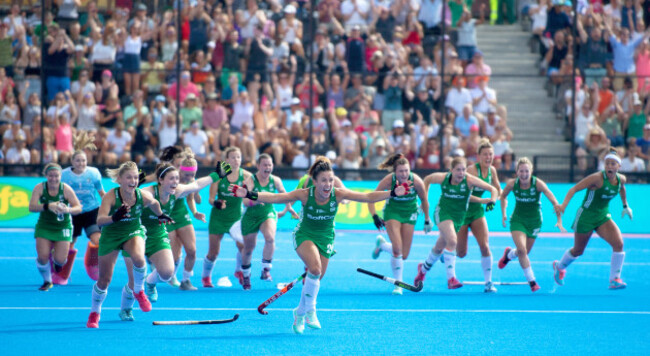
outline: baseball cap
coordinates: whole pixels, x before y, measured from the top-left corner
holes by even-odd
[[[343,127],[350,127],[352,125],[350,121],[346,119],[346,120],[343,121],[341,125]]]
[[[404,128],[405,125],[403,120],[397,120],[393,122],[393,128]]]
[[[341,107],[337,108],[335,113],[336,113],[337,116],[345,116],[349,113],[348,112],[345,108]]]
[[[157,95],[155,98],[156,101],[161,102],[166,102],[166,100],[165,96],[161,95]]]

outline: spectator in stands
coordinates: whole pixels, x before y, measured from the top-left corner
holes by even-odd
[[[176,119],[172,113],[168,113],[162,117],[161,125],[158,131],[158,144],[159,150],[161,150],[168,146],[172,146],[176,144],[179,138],[180,129],[178,127],[176,123]]]
[[[607,110],[598,118],[599,127],[601,127],[610,143],[611,146],[618,147],[625,146],[623,126],[624,128],[627,121],[627,117],[624,113],[620,111],[620,107],[616,106]]]
[[[228,121],[228,115],[225,107],[220,104],[218,100],[218,93],[211,93],[207,95],[207,102],[205,107],[203,107],[202,112],[203,113],[202,120],[203,126],[208,134],[215,134],[219,129],[222,123]]]
[[[484,118],[487,113],[490,107],[497,105],[497,98],[496,91],[488,86],[489,76],[478,76],[477,81],[478,85],[474,88],[470,90],[472,96],[473,112],[481,114]]]
[[[150,112],[152,116],[152,125],[155,131],[159,130],[162,123],[166,115],[170,113],[170,110],[166,106],[166,99],[164,95],[158,94],[150,104]]]
[[[44,62],[48,64],[45,68],[46,81],[48,101],[52,100],[56,94],[70,89],[70,81],[67,68],[69,56],[74,52],[74,45],[66,33],[64,29],[61,29],[55,24],[48,26],[48,35],[45,40],[44,49],[45,53],[44,58]]]
[[[624,27],[620,32],[620,38],[618,38],[613,34],[610,35],[609,40],[610,45],[613,51],[613,69],[615,73],[614,88],[618,91],[622,86],[624,78],[633,78],[633,86],[635,90],[637,89],[636,77],[629,77],[635,73],[634,53],[636,48],[641,42],[646,40],[650,34],[647,32],[640,36],[634,39],[631,37],[630,30]],[[606,27],[610,33],[612,33],[610,27]],[[608,26],[606,22],[604,23]]]
[[[465,104],[462,110],[462,114],[455,119],[454,124],[454,131],[457,136],[462,139],[467,139],[470,135],[471,128],[475,125],[478,131],[479,124],[478,119],[473,115],[472,106],[471,104]]]
[[[388,145],[390,146],[389,150],[393,152],[399,152],[402,147],[404,142],[409,140],[409,135],[405,133],[405,123],[401,120],[395,120],[392,125],[392,130],[388,134]]]
[[[352,82],[352,86],[351,86],[345,90],[344,99],[345,107],[348,111],[359,112],[360,108],[360,102],[364,97],[371,98],[365,94],[365,90],[363,87],[361,74],[353,74],[351,82]]]
[[[318,80],[315,73],[311,73],[305,72],[302,81],[296,87],[296,94],[299,96],[301,108],[305,109],[318,106],[319,102],[318,103],[320,95],[324,94],[325,90]],[[311,104],[310,101],[310,92],[311,94]]]
[[[572,36],[567,36],[561,31],[555,31],[553,38],[553,44],[546,53],[542,64],[546,69],[546,73],[553,84],[560,84],[564,78],[560,74],[560,68],[563,61],[568,55],[572,55]],[[550,11],[549,14],[554,12]]]
[[[5,156],[5,163],[13,165],[20,165],[29,164],[31,161],[31,156],[30,151],[26,149],[26,143],[25,136],[21,135],[22,136],[17,136],[11,148],[8,149]],[[25,173],[25,169],[21,167],[10,167],[8,174],[13,175],[22,175]]]
[[[24,45],[20,51],[20,55],[15,65],[18,70],[22,70],[24,77],[22,89],[24,91],[25,98],[29,98],[32,93],[37,93],[40,97],[41,93],[41,68],[40,47]],[[6,54],[2,53],[4,50],[0,48],[0,58]],[[10,56],[11,52],[8,53]]]
[[[148,147],[156,147],[158,139],[157,136],[157,131],[153,128],[151,115],[144,115],[138,123],[132,136],[134,138],[131,150],[134,161],[137,162],[141,160],[145,154]]]
[[[365,28],[370,19],[371,11],[368,1],[364,0],[344,0],[341,4],[341,13],[346,31],[354,30],[356,26],[360,32],[362,27]]]
[[[141,63],[140,67],[141,71],[141,88],[144,92],[144,96],[147,97],[151,94],[157,94],[167,92],[166,84],[164,82],[165,75],[163,62],[158,60],[158,51],[156,47],[151,47],[148,49],[147,60]]]
[[[6,151],[14,145],[14,141],[20,136],[27,137],[25,131],[21,128],[21,124],[20,120],[14,120],[11,124],[9,129],[5,131],[2,135],[2,151]]]
[[[587,136],[591,130],[597,123],[595,119],[597,114],[594,109],[590,98],[582,104],[581,110],[576,113],[575,132],[575,144],[582,149],[586,148],[585,140],[587,139]],[[609,112],[609,108],[605,111]]]
[[[76,120],[76,110],[71,104],[71,114],[63,113],[59,113],[54,125],[55,147],[59,157],[59,161],[61,164],[65,164],[69,163],[71,157],[74,152],[73,139],[73,131],[72,126]]]
[[[382,124],[384,128],[392,127],[394,122],[399,121],[403,121],[404,119],[402,108],[402,99],[404,90],[405,80],[404,76],[399,68],[396,68],[386,76],[383,83],[385,102],[384,109],[382,112]]]
[[[497,114],[496,107],[490,105],[483,120],[480,120],[481,135],[488,138],[493,143],[496,139],[495,135],[496,133],[496,128],[499,123],[501,119]]]
[[[473,60],[474,54],[477,50],[476,25],[482,24],[485,18],[481,17],[477,20],[472,18],[469,10],[465,9],[462,14],[456,25],[458,28],[458,32],[457,51],[460,59],[465,66],[470,60]]]
[[[571,27],[571,20],[568,14],[562,10],[563,0],[552,0],[552,8],[548,11],[547,20],[547,24],[546,29],[544,35],[555,39],[555,34],[560,31]],[[540,54],[544,57],[544,52]]]
[[[638,145],[637,147],[636,139],[631,137],[627,141],[627,155],[622,159],[620,171],[623,172],[631,172],[638,173],[645,172],[646,168],[644,160],[638,156],[640,149]]]
[[[184,131],[188,130],[192,121],[198,121],[200,127],[202,124],[202,119],[203,115],[202,110],[198,105],[198,100],[197,96],[193,93],[188,93],[185,98],[183,107],[180,109],[181,125],[181,129]]]
[[[94,95],[96,91],[96,85],[89,78],[89,73],[87,69],[82,69],[79,74],[79,77],[77,81],[72,82],[70,91],[76,103],[81,104],[82,100],[86,94]]]
[[[0,115],[1,119],[0,120],[4,123],[11,123],[15,121],[21,121],[21,114],[19,106],[16,102],[15,95],[14,97],[13,91],[9,91],[5,97],[4,102],[0,100],[0,104],[2,104],[2,108],[0,111]]]
[[[93,95],[90,93],[85,93],[81,101],[78,106],[78,119],[76,123],[76,128],[80,131],[96,131],[98,127],[97,124],[99,120],[99,114],[97,106],[95,103]]]
[[[636,143],[640,150],[638,154],[640,157],[646,161],[646,166],[650,161],[650,123],[647,123],[644,127],[643,133],[643,137],[637,139]]]
[[[598,157],[610,147],[610,143],[604,131],[599,126],[595,126],[589,133],[585,142],[586,149],[582,151],[579,147],[576,155],[578,159],[578,165],[581,170],[585,170],[588,168],[588,164]],[[593,165],[592,168],[596,168]]]
[[[180,101],[185,102],[187,97],[190,93],[194,95],[196,99],[200,93],[198,88],[195,84],[191,82],[191,76],[189,71],[186,70],[181,72],[180,87]],[[170,100],[176,100],[177,96],[176,97],[178,83],[174,83],[169,86],[167,95]]]
[[[132,137],[128,131],[124,130],[125,126],[123,121],[119,120],[121,121],[116,122],[114,129],[110,131],[106,139],[109,145],[110,152],[114,154],[119,163],[122,163],[131,160],[131,153]],[[110,163],[106,162],[104,163],[111,165],[117,164],[117,162]]]
[[[98,124],[102,127],[109,129],[114,128],[117,122],[123,122],[123,115],[117,96],[109,96],[106,100],[106,105],[100,110],[99,120]]]
[[[612,105],[614,105],[616,100],[615,93],[611,89],[611,77],[604,77],[598,91],[598,114],[601,114]]]
[[[249,92],[252,92],[251,83],[261,83],[261,85],[267,98],[271,100],[273,97],[273,93],[270,86],[269,77],[267,72],[269,60],[273,53],[272,44],[270,40],[263,35],[263,24],[258,24],[255,26],[254,37],[248,42],[245,53],[247,57],[246,80]]]
[[[101,36],[101,40],[92,44],[92,54],[89,61],[92,63],[93,71],[92,79],[95,83],[101,81],[103,76],[107,70],[110,72],[115,62],[117,51],[115,41],[115,28],[112,24],[103,29]]]
[[[634,89],[634,85],[632,77],[626,77],[623,81],[623,86],[620,91],[616,91],[617,101],[620,105],[621,110],[626,114],[630,114],[633,109],[635,101],[639,100],[638,92]]]
[[[206,165],[211,165],[212,157],[210,150],[209,141],[206,132],[200,129],[200,125],[198,121],[192,120],[189,125],[190,129],[183,134],[183,143],[186,147],[190,147],[196,156],[199,161]]]
[[[468,104],[472,105],[472,98],[471,94],[468,89],[465,88],[465,78],[457,76],[452,80],[453,86],[447,94],[446,98],[445,105],[449,110],[449,117],[453,119],[462,114],[464,106]]]
[[[433,169],[435,170],[440,169],[440,145],[438,139],[435,137],[428,137],[419,150],[419,154],[416,163],[416,168],[421,169]]]
[[[634,102],[633,110],[630,114],[629,118],[626,122],[626,126],[625,129],[626,133],[626,137],[631,138],[637,139],[643,136],[643,129],[647,121],[647,114],[650,109],[650,104],[647,105],[645,111],[643,107],[643,103],[640,99],[636,99]]]
[[[579,19],[577,26],[579,33],[579,41],[578,64],[581,70],[585,74],[587,86],[591,84],[591,80],[595,80],[599,82],[607,73],[607,63],[611,61],[612,57],[608,49],[608,44],[603,37],[602,30],[599,26],[594,26],[590,28],[589,33],[585,30],[581,20],[582,15],[579,15]],[[593,14],[588,14],[589,18],[592,18]]]
[[[365,49],[365,44],[361,34],[361,25],[356,24],[350,28],[349,36],[346,43],[345,56],[345,61],[348,65],[348,69],[351,73],[358,74],[366,72]],[[365,2],[365,0],[354,0],[355,1],[361,1]],[[346,0],[347,3],[353,0],[350,0]]]
[[[513,157],[512,152],[509,141],[507,130],[503,123],[496,126],[495,140],[492,142],[494,151],[494,160],[493,165],[498,169],[512,169]]]
[[[97,4],[95,0],[88,2],[87,7],[87,13],[82,14],[79,19],[79,22],[81,26],[81,31],[83,35],[88,36],[92,29],[100,29],[104,27],[105,22],[103,14],[99,13],[97,8]]]
[[[70,97],[68,97],[69,91],[65,94],[62,92],[57,93],[51,105],[48,109],[46,113],[46,119],[45,124],[50,127],[54,127],[60,115],[65,115],[69,120],[71,114],[73,111],[74,100]]]
[[[25,94],[28,85],[27,83],[25,89],[19,95],[19,102],[23,115],[23,124],[25,129],[29,130],[33,126],[37,116],[40,120],[41,112],[41,103],[39,98],[39,94],[33,93],[28,97],[27,101],[24,100]]]

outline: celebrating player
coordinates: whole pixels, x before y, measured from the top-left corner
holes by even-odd
[[[452,160],[450,173],[433,173],[424,178],[424,185],[427,192],[430,184],[440,184],[442,193],[435,211],[435,221],[440,233],[438,240],[423,263],[418,264],[418,273],[414,282],[416,286],[424,281],[426,274],[442,254],[446,269],[449,289],[456,289],[464,286],[455,276],[455,266],[457,239],[457,234],[463,224],[470,200],[471,193],[474,187],[478,187],[491,193],[490,199],[474,197],[475,201],[486,204],[486,210],[491,211],[495,204],[497,196],[497,189],[477,177],[466,174],[466,160],[462,157],[457,157]]]
[[[40,212],[34,235],[36,240],[37,260],[37,267],[44,281],[39,290],[46,291],[52,288],[52,275],[49,262],[51,253],[56,274],[60,273],[69,257],[70,244],[72,240],[72,227],[71,215],[77,215],[82,211],[82,207],[72,188],[68,185],[61,182],[61,166],[55,163],[50,163],[45,166],[43,174],[48,179],[41,184],[36,185],[33,190],[29,205],[29,212]]]
[[[373,259],[377,259],[381,251],[391,253],[391,266],[394,278],[403,281],[403,261],[407,259],[410,252],[414,231],[414,227],[417,220],[418,212],[417,197],[422,203],[422,209],[425,215],[424,230],[426,234],[431,231],[432,225],[429,219],[429,205],[422,179],[417,175],[411,172],[408,160],[401,154],[393,154],[377,167],[392,172],[382,179],[375,190],[384,191],[396,185],[408,184],[411,188],[406,196],[392,197],[386,202],[382,219],[376,214],[375,203],[369,203],[368,208],[376,227],[380,230],[384,225],[392,243],[387,243],[383,237],[378,236],[376,246],[372,255]],[[402,295],[402,288],[396,285],[392,293]]]
[[[516,167],[517,178],[509,180],[501,194],[501,204],[503,227],[506,227],[507,196],[512,191],[515,197],[516,205],[510,219],[510,229],[516,248],[507,247],[497,265],[501,270],[512,260],[519,259],[524,275],[533,293],[541,288],[536,281],[528,256],[536,240],[542,225],[541,198],[542,193],[549,199],[558,213],[559,204],[554,195],[542,180],[532,175],[533,169],[532,163],[526,156],[518,160]],[[557,213],[557,225],[562,232],[566,232],[562,226],[561,214]]]
[[[627,204],[625,184],[627,178],[618,172],[621,166],[621,160],[615,149],[611,148],[609,152],[605,157],[605,170],[591,174],[583,179],[570,189],[565,197],[563,202],[559,209],[563,213],[575,193],[585,189],[588,190],[578,211],[573,226],[574,234],[574,246],[566,251],[560,261],[553,261],[554,276],[555,280],[559,285],[563,285],[567,267],[582,254],[594,230],[608,243],[612,246],[613,251],[611,259],[609,289],[624,289],[626,285],[621,278],[621,273],[625,255],[622,236],[618,227],[611,217],[609,210],[609,203],[619,192],[623,205],[622,218],[626,215],[632,219],[633,215],[632,210]]]
[[[320,280],[327,270],[329,259],[334,253],[334,220],[341,200],[346,199],[359,202],[375,202],[398,196],[402,196],[408,193],[408,185],[400,185],[393,187],[391,191],[361,193],[334,187],[335,178],[329,159],[319,156],[309,170],[309,174],[313,179],[315,186],[308,189],[301,189],[286,193],[274,193],[249,191],[245,188],[234,185],[230,188],[236,197],[245,197],[251,200],[267,203],[279,204],[300,201],[303,206],[300,220],[294,231],[294,246],[298,255],[308,268],[306,281],[303,287],[300,303],[294,311],[294,318],[293,329],[295,333],[303,334],[305,325],[313,329],[320,329],[321,326],[317,318],[315,306],[320,284]]]

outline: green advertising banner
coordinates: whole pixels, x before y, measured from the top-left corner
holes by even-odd
[[[27,228],[34,227],[39,215],[28,211],[29,200],[34,186],[39,183],[44,181],[44,178],[28,177],[0,177],[0,227],[11,228]],[[610,206],[610,212],[623,233],[647,233],[648,230],[644,223],[650,218],[650,205],[646,201],[650,194],[650,185],[626,185],[629,206],[634,210],[634,221],[621,218],[622,206],[619,198],[614,199]],[[337,229],[371,230],[375,229],[366,204],[354,202],[340,205],[336,221]],[[542,209],[544,218],[542,232],[558,232],[555,226],[556,218],[551,204],[543,197]],[[580,192],[573,198],[564,215],[564,227],[570,231],[575,214],[584,196],[584,192]],[[500,205],[486,215],[490,231],[510,231],[502,226]],[[349,181],[344,184],[350,189],[362,192],[374,190],[378,182],[374,181]],[[560,202],[572,185],[566,184],[550,184],[548,185]],[[278,220],[278,229],[283,230],[292,230],[298,222],[287,215]],[[197,204],[198,210],[209,216],[211,207],[207,204],[209,189],[205,188],[201,192],[203,204]],[[440,192],[439,187],[432,186],[429,193],[430,209],[432,215],[438,200]],[[117,185],[108,179],[103,179],[104,187],[107,191]],[[194,226],[198,229],[207,229],[207,224],[194,219]],[[295,180],[286,180],[283,185],[290,189],[299,183]],[[512,193],[509,198],[508,215],[512,212],[515,204]],[[421,214],[416,225],[416,230],[422,230],[424,218]],[[385,202],[376,203],[376,211],[381,212]],[[296,203],[293,208],[300,212],[300,204]],[[284,206],[276,206],[276,210],[281,211]]]

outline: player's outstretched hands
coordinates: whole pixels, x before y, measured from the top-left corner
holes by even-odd
[[[213,203],[213,206],[218,210],[222,210],[226,208],[226,201],[222,200],[219,200],[215,199]]]
[[[406,183],[397,184],[393,187],[390,193],[391,197],[402,196],[408,194],[410,189],[409,184],[408,182],[404,182]]]
[[[496,202],[492,200],[491,200],[486,204],[485,211],[488,212],[489,212],[493,210],[496,204]]]
[[[219,178],[223,178],[229,175],[232,171],[230,164],[224,161],[218,161],[215,168],[215,171],[219,177]]]
[[[247,198],[251,200],[257,200],[258,198],[258,193],[254,191],[249,191],[245,185],[244,186],[240,186],[233,184],[232,183],[229,187],[229,191],[232,192],[235,197],[243,198]]]
[[[373,214],[373,216],[372,216],[374,224],[377,228],[377,229],[381,231],[385,226],[384,220],[380,218],[377,214]]]
[[[631,208],[627,205],[626,204],[623,208],[622,217],[629,216],[630,220],[633,220],[633,212]]]
[[[164,213],[162,213],[162,214],[158,216],[158,219],[159,225],[166,224],[173,224],[174,222],[174,220],[169,216]]]
[[[123,205],[119,207],[111,217],[111,218],[113,222],[117,222],[123,220],[127,215],[130,211],[130,207],[127,205],[123,204]]]

